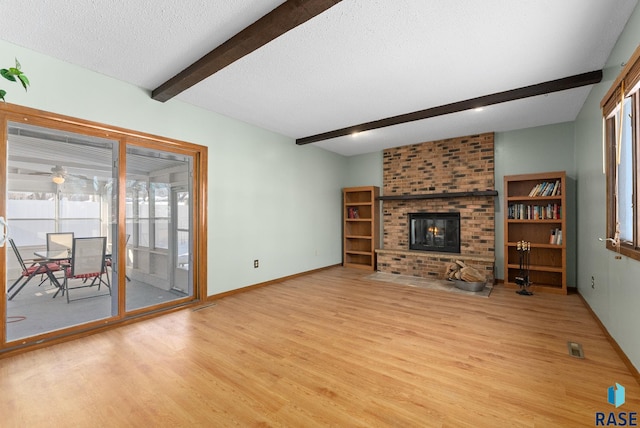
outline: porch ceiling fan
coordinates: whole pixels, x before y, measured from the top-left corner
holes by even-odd
[[[32,172],[28,175],[34,175],[45,176],[50,177],[52,182],[58,185],[63,184],[66,180],[71,179],[83,179],[87,180],[88,178],[80,175],[70,174],[64,166],[60,165],[54,165],[50,170],[50,172]]]
[[[62,166],[61,165],[57,165],[51,168],[51,177],[52,181],[56,184],[60,184],[64,183],[68,176],[67,170]]]

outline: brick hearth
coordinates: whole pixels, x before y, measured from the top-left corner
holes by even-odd
[[[495,204],[493,196],[464,196],[453,198],[387,200],[383,201],[383,248],[377,251],[377,269],[382,272],[442,279],[449,261],[460,259],[486,273],[488,277],[493,278],[495,257]],[[494,190],[494,133],[456,138],[393,148],[384,151],[383,166],[383,196],[423,195]],[[408,232],[408,214],[412,212],[460,212],[460,224],[461,254],[409,251]]]

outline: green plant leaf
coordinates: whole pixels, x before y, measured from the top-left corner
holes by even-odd
[[[27,86],[31,84],[30,83],[26,75],[21,73],[18,77],[24,89],[27,90]]]
[[[0,75],[6,79],[10,81],[15,82],[19,81],[22,86],[26,91],[30,84],[29,80],[26,75],[22,73],[21,69],[21,65],[16,57],[15,62],[15,66],[8,69],[4,68],[0,70]],[[0,90],[0,100],[5,101],[5,96],[7,92],[4,90]]]
[[[7,69],[1,69],[0,71],[0,75],[1,75],[6,79],[12,81],[16,81],[16,80],[13,74]]]

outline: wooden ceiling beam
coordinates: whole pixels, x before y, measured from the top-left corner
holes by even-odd
[[[288,0],[234,36],[152,91],[151,97],[158,101],[165,102],[234,62],[247,55],[294,28],[313,18],[341,1],[342,0]]]
[[[296,139],[296,144],[303,145],[317,142],[361,132],[405,123],[492,105],[550,93],[598,83],[602,80],[603,73],[601,69],[590,72],[506,91],[439,106],[418,111],[364,123],[302,138]]]

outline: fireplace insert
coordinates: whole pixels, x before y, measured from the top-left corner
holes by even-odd
[[[449,213],[409,213],[409,246],[410,250],[414,250],[444,252],[460,253],[460,214],[456,212]]]

